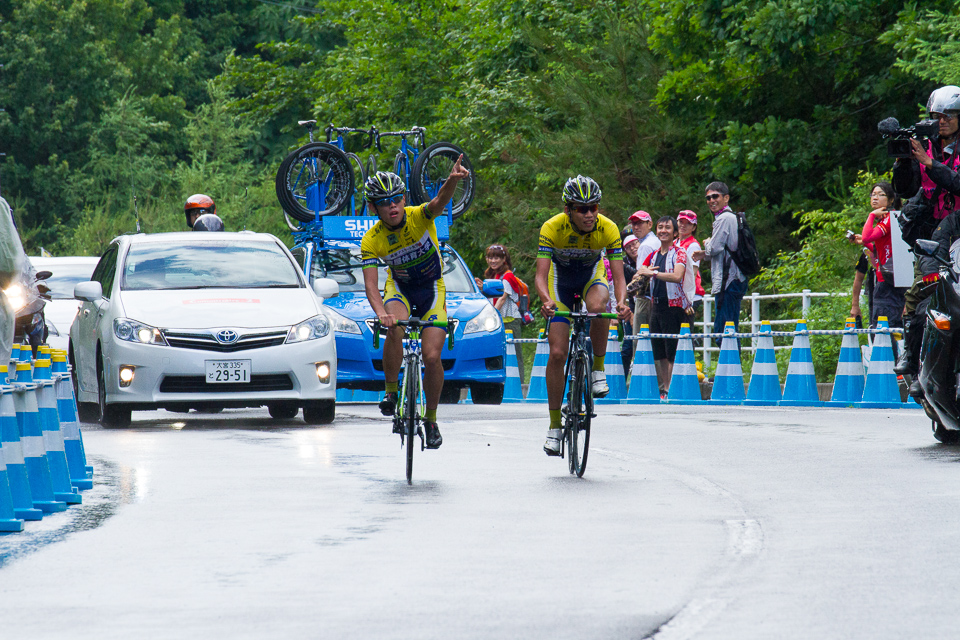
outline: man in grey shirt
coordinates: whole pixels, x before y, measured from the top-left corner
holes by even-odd
[[[712,236],[704,242],[704,250],[696,253],[692,258],[698,260],[709,256],[712,281],[711,293],[716,301],[715,321],[713,329],[714,333],[723,333],[726,322],[732,321],[738,330],[741,304],[747,285],[747,279],[738,268],[731,255],[738,247],[738,223],[737,216],[728,205],[730,197],[727,185],[722,182],[712,182],[705,189],[708,208],[714,216]]]

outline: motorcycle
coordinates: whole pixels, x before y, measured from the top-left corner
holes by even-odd
[[[938,243],[931,240],[917,240],[916,254],[935,258],[940,265],[940,276],[934,292],[926,302],[926,325],[921,350],[919,379],[924,395],[917,400],[931,419],[934,438],[943,443],[960,443],[960,351],[960,269],[960,240],[953,243],[949,251],[949,261],[937,255]]]
[[[46,342],[48,335],[48,329],[43,310],[46,303],[50,298],[49,294],[50,290],[42,281],[50,278],[53,274],[49,271],[41,271],[35,273],[32,277],[26,272],[22,274],[20,278],[4,290],[5,294],[10,305],[16,312],[15,331],[14,341],[21,344],[30,344],[35,359],[38,354],[38,347]]]

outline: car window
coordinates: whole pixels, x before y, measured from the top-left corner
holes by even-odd
[[[121,286],[123,290],[165,290],[211,288],[260,288],[299,287],[303,286],[295,265],[278,245],[265,242],[254,242],[231,239],[222,241],[206,241],[196,244],[145,243],[132,245],[125,258]]]
[[[48,269],[54,274],[43,283],[50,288],[50,298],[65,300],[74,298],[74,289],[77,284],[92,280],[91,275],[96,265],[92,264],[57,264]]]
[[[102,293],[104,297],[109,299],[115,275],[119,245],[113,243],[103,255],[97,265],[90,280],[100,282],[102,289]]]
[[[338,282],[341,292],[353,291],[362,292],[364,288],[359,249],[329,249],[315,252],[311,272],[311,280],[318,278],[330,278]],[[474,283],[463,265],[452,250],[443,249],[444,268],[443,275],[446,291],[460,293],[475,292]],[[383,291],[387,277],[387,266],[381,262],[378,267],[378,288]]]

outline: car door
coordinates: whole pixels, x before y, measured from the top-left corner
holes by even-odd
[[[90,280],[100,282],[104,297],[95,302],[85,301],[81,304],[74,326],[73,339],[74,355],[79,374],[78,383],[81,391],[97,393],[96,362],[96,348],[98,337],[98,329],[102,318],[109,305],[116,273],[119,245],[114,243],[105,251]]]

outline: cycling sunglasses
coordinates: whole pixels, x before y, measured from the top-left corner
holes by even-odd
[[[380,199],[373,202],[374,205],[378,207],[381,206],[387,206],[391,204],[399,203],[405,196],[401,194],[394,196]]]
[[[706,195],[705,197],[707,201],[710,201],[718,199],[722,197],[722,195],[720,194],[715,194]]]
[[[576,205],[571,208],[581,214],[591,213],[597,211],[598,205],[595,204],[591,205]]]

